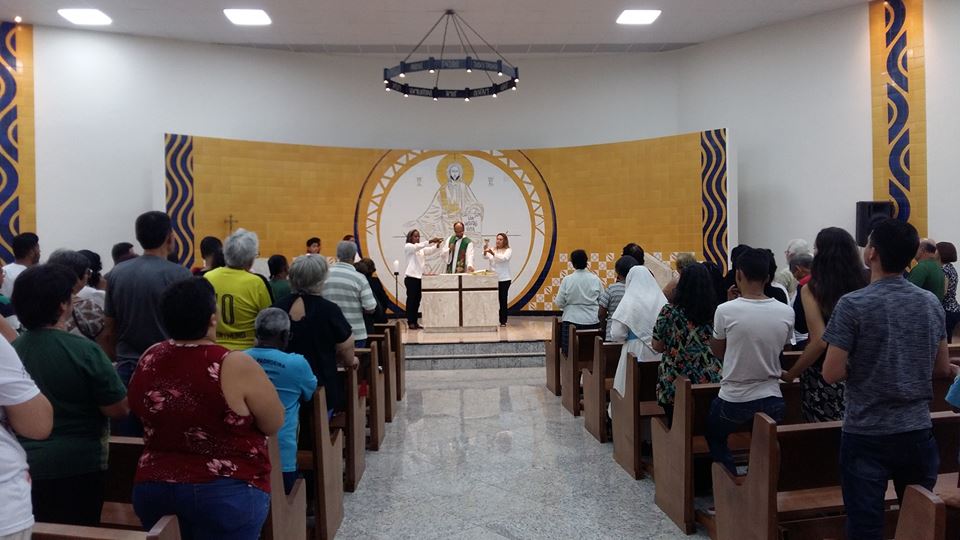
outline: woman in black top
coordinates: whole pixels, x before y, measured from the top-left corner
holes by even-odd
[[[811,270],[811,281],[800,290],[799,297],[794,303],[801,304],[809,334],[809,340],[801,356],[790,370],[783,374],[782,379],[789,382],[800,376],[803,418],[808,422],[842,420],[844,411],[844,383],[828,384],[822,378],[822,366],[828,344],[822,340],[825,327],[838,301],[843,295],[867,286],[859,251],[853,238],[846,230],[834,226],[820,231],[815,242],[815,256]]]
[[[296,258],[289,269],[290,293],[273,305],[287,312],[291,319],[290,340],[286,351],[304,355],[318,379],[318,386],[326,387],[327,403],[331,409],[343,410],[344,396],[337,375],[337,365],[354,366],[358,363],[354,355],[354,343],[351,327],[336,304],[321,297],[320,293],[328,271],[328,263],[322,255],[308,254]]]

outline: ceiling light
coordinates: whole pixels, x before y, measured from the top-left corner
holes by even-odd
[[[661,15],[661,10],[624,10],[616,20],[616,24],[629,25],[646,25],[651,24]]]
[[[268,14],[263,9],[224,9],[223,13],[233,24],[243,26],[261,26],[270,25],[272,22]]]
[[[459,38],[459,46],[466,50],[475,51],[469,35],[473,36],[489,46],[488,42],[458,14],[452,10],[447,10],[435,23],[419,43],[399,64],[383,69],[383,79],[388,88],[392,86],[406,97],[430,97],[435,101],[444,98],[462,99],[469,103],[472,99],[486,96],[495,98],[511,86],[516,86],[519,80],[519,72],[517,67],[509,62],[494,49],[492,53],[497,56],[499,60],[484,60],[470,56],[437,59],[431,56],[426,58],[411,60],[421,47],[443,22],[445,27],[453,25]],[[441,86],[441,78],[445,70],[461,70],[467,73],[484,72],[491,85],[481,88],[453,88]],[[405,84],[408,79],[416,78],[418,73],[426,71],[435,76],[430,78],[435,83],[432,88]],[[497,83],[488,75],[495,72],[499,76],[506,76],[507,80]],[[447,32],[444,31],[440,50],[446,50]]]
[[[98,9],[81,9],[59,9],[58,14],[70,22],[77,25],[100,26],[111,25],[112,19],[104,13]]]
[[[14,22],[19,24],[20,23],[22,22],[22,17],[18,15],[14,17]]]

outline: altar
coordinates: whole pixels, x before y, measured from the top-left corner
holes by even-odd
[[[424,275],[422,279],[422,300],[421,304],[422,320],[425,332],[454,332],[458,331],[473,332],[496,331],[499,323],[498,280],[497,275],[469,274],[440,274],[438,275]]]

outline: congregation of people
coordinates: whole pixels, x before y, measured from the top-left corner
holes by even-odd
[[[323,386],[330,415],[345,407],[336,369],[356,365],[355,348],[364,347],[374,323],[385,322],[390,303],[372,260],[361,257],[351,234],[336,244],[334,259],[322,255],[320,238],[309,238],[305,253],[290,261],[279,253],[268,257],[269,278],[250,271],[261,254],[257,234],[240,228],[223,241],[209,236],[199,243],[203,264],[192,270],[170,259],[176,248],[168,215],[149,211],[135,221],[139,255],[131,243],[118,243],[110,253],[115,265],[105,276],[99,255],[87,250],[56,249],[41,265],[40,238],[24,232],[13,239],[13,260],[0,275],[0,416],[0,520],[11,531],[27,534],[35,521],[94,526],[101,520],[109,435],[143,436],[144,448],[136,473],[132,504],[146,531],[164,515],[177,515],[184,538],[257,538],[268,513],[270,499],[268,436],[278,437],[285,490],[289,491],[298,477],[297,458],[299,408]],[[607,340],[624,343],[613,387],[623,389],[626,358],[660,359],[655,398],[671,421],[678,378],[721,385],[709,411],[707,441],[712,459],[736,475],[739,470],[727,445],[729,435],[761,412],[780,422],[785,414],[780,382],[800,379],[804,420],[812,422],[843,420],[842,485],[850,538],[880,538],[887,479],[893,479],[901,496],[907,483],[933,488],[940,460],[928,410],[932,377],[957,375],[946,350],[959,318],[955,246],[920,238],[913,226],[893,219],[876,224],[862,253],[848,231],[833,227],[822,229],[811,247],[803,240],[790,241],[785,254],[789,268],[778,271],[773,251],[741,245],[733,249],[730,272],[685,253],[677,257],[677,277],[662,288],[646,265],[643,248],[629,243],[615,264],[616,281],[605,288],[583,249],[570,253],[571,272],[561,281],[554,304],[562,310],[560,347],[565,350],[570,329],[600,329]],[[473,271],[473,248],[458,222],[451,237],[422,240],[418,230],[409,231],[404,242],[408,329],[417,330],[421,282],[430,253],[446,252],[448,272]],[[482,251],[500,282],[500,323],[506,325],[511,251],[506,233]],[[803,351],[789,371],[780,367],[783,350]]]
[[[170,219],[164,212],[147,212],[136,219],[135,230],[141,253],[129,242],[116,243],[111,254],[115,266],[104,276],[101,259],[92,251],[57,249],[41,264],[40,240],[34,233],[22,233],[13,239],[14,262],[3,267],[0,300],[0,420],[7,429],[0,429],[0,529],[28,538],[34,522],[97,526],[103,510],[109,435],[143,437],[143,452],[136,471],[132,506],[146,531],[165,515],[177,515],[183,538],[258,538],[270,506],[268,437],[278,437],[284,488],[289,493],[296,480],[300,405],[311,400],[317,387],[324,387],[329,413],[345,408],[337,369],[357,365],[354,347],[362,347],[373,324],[386,322],[387,298],[372,260],[360,258],[352,235],[337,243],[334,261],[320,254],[320,239],[308,239],[306,252],[289,263],[283,254],[268,257],[269,279],[251,271],[260,249],[257,234],[240,228],[223,241],[209,236],[200,242],[202,265],[190,270],[179,263]]]
[[[780,383],[799,380],[803,421],[812,422],[842,421],[840,468],[848,538],[864,539],[883,538],[886,484],[892,480],[901,501],[906,485],[918,484],[932,491],[937,479],[941,456],[931,430],[932,379],[957,376],[958,367],[950,362],[947,348],[957,324],[956,248],[950,243],[921,239],[913,225],[892,219],[876,223],[862,252],[849,232],[833,226],[820,231],[812,247],[800,238],[790,242],[785,253],[789,269],[779,272],[772,250],[739,245],[732,250],[731,269],[725,276],[714,262],[699,263],[690,254],[680,254],[676,259],[677,276],[662,289],[644,263],[644,251],[635,243],[628,244],[615,264],[616,282],[605,288],[598,276],[591,271],[585,250],[570,253],[571,272],[562,279],[555,304],[563,310],[559,346],[565,354],[570,330],[601,329],[606,341],[624,343],[612,386],[623,396],[628,358],[659,361],[655,395],[668,427],[673,419],[675,385],[681,376],[694,384],[719,383],[719,393],[709,408],[705,437],[711,458],[735,476],[743,474],[728,446],[729,435],[751,424],[756,413],[764,413],[776,422],[784,421],[785,405]],[[780,366],[783,351],[803,351],[788,371]],[[960,385],[954,383],[953,393],[960,395]]]

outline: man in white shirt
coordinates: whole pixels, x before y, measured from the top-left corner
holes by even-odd
[[[47,439],[52,429],[53,423],[53,408],[26,371],[13,348],[6,340],[0,339],[0,538],[27,538],[34,522],[31,500],[31,487],[26,454],[16,439],[16,435],[35,440]]]
[[[445,248],[447,255],[447,262],[444,268],[446,273],[462,273],[466,272],[470,273],[474,272],[474,267],[473,263],[474,255],[474,250],[472,242],[469,238],[464,236],[465,227],[463,223],[458,221],[454,225],[454,235],[448,238]]]
[[[723,360],[721,387],[718,396],[712,403],[707,422],[707,440],[713,461],[724,465],[733,475],[737,473],[727,443],[728,435],[751,421],[756,412],[766,413],[777,422],[782,422],[785,408],[779,384],[781,371],[780,354],[793,335],[794,313],[789,306],[764,294],[764,288],[769,276],[769,256],[763,249],[746,248],[738,258],[736,264],[736,281],[739,297],[720,305],[716,310],[711,348],[714,354]]]
[[[40,260],[40,255],[39,238],[35,233],[29,232],[24,232],[14,237],[12,241],[12,248],[15,261],[2,267],[6,278],[0,288],[0,293],[8,298],[12,298],[14,283],[19,274],[31,266],[38,264]]]
[[[554,304],[563,310],[560,341],[561,351],[566,355],[568,342],[569,326],[572,325],[578,329],[599,328],[598,308],[599,304],[599,298],[603,290],[603,284],[598,276],[587,270],[588,257],[585,251],[577,249],[571,253],[570,259],[575,271],[564,277],[560,285]]]

